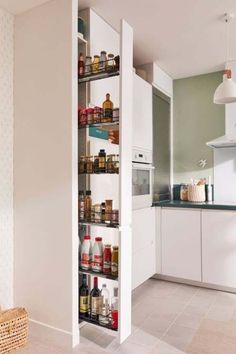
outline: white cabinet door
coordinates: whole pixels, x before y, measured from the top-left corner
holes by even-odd
[[[162,254],[162,274],[165,275],[197,281],[201,281],[201,210],[177,209],[162,209],[161,222],[161,232]]]
[[[212,284],[236,288],[236,212],[232,211],[224,211],[202,211],[202,244],[203,278],[204,282]]]
[[[146,209],[133,210],[132,227],[132,290],[156,273],[155,238],[155,208],[144,208]]]
[[[139,75],[134,74],[133,85],[133,143],[133,147],[136,147],[149,150],[152,150],[152,116],[152,86],[144,80],[138,76]]]

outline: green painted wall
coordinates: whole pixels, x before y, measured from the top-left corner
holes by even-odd
[[[213,176],[213,150],[206,146],[206,142],[224,134],[225,126],[225,105],[217,105],[213,103],[213,96],[216,88],[222,81],[222,71],[183,79],[174,80],[173,99],[173,135],[174,183],[187,183],[192,178],[197,179],[203,177]],[[207,159],[207,164],[205,168],[201,168],[197,163],[202,159]]]

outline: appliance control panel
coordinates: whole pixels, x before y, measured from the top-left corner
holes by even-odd
[[[148,150],[144,150],[136,148],[133,148],[132,155],[132,162],[133,162],[141,163],[152,164],[152,151]]]

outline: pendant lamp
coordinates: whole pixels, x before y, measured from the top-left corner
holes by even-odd
[[[236,83],[233,81],[232,76],[231,70],[227,68],[228,63],[229,45],[229,32],[228,30],[230,21],[234,18],[234,14],[227,14],[227,12],[224,16],[224,20],[226,24],[226,30],[227,28],[226,35],[226,69],[224,70],[223,77],[223,81],[217,88],[214,95],[214,103],[217,104],[226,104],[236,102]]]

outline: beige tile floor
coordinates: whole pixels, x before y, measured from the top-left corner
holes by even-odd
[[[179,354],[183,353],[194,354],[236,354],[236,295],[217,291],[151,279],[135,290],[133,297],[132,320],[132,334],[123,344],[119,346],[116,336],[112,333],[90,325],[85,325],[81,330],[81,344],[72,351],[67,351],[60,348],[52,347],[31,337],[27,347],[14,353],[19,354],[132,354]]]

